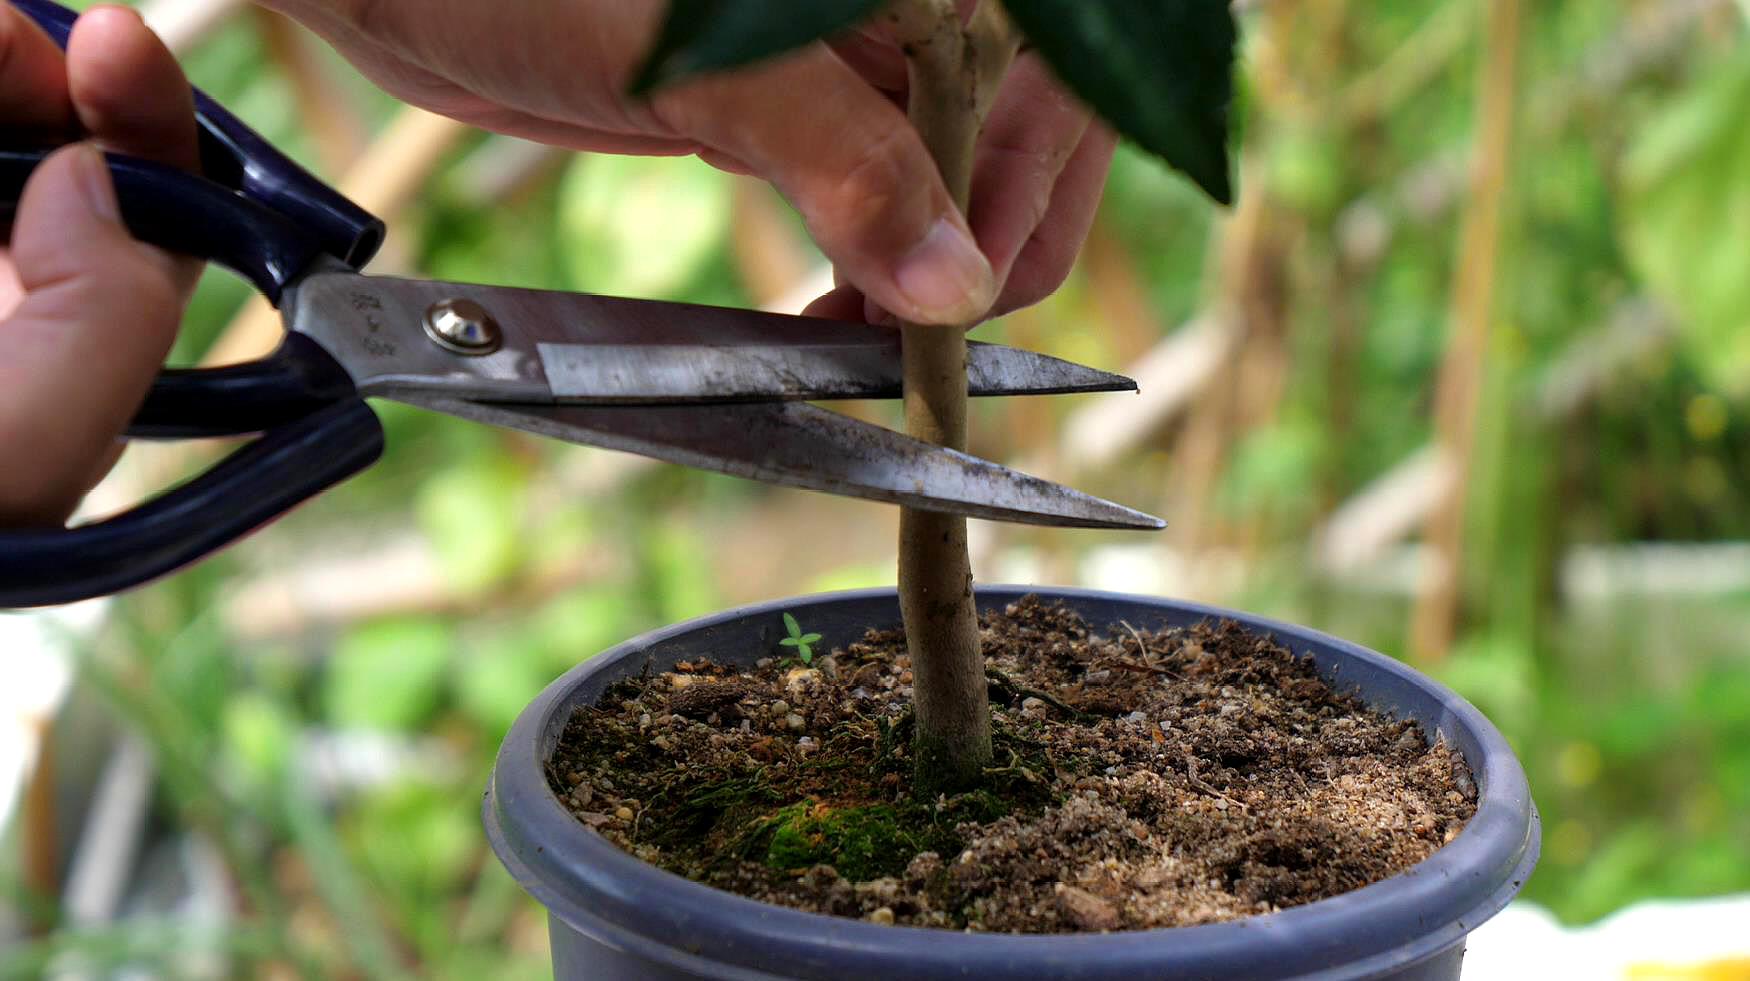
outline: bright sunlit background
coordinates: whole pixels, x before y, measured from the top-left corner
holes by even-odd
[[[1401,656],[1461,690],[1506,732],[1527,767],[1544,819],[1544,860],[1523,895],[1572,927],[1646,900],[1750,892],[1750,8],[1733,0],[1257,0],[1246,4],[1238,206],[1221,214],[1166,168],[1125,151],[1081,264],[1058,297],[976,334],[1133,374],[1142,395],[985,402],[974,418],[974,451],[1165,516],[1171,529],[1152,537],[979,525],[973,546],[981,580],[1088,585],[1216,602],[1310,624]],[[213,561],[126,598],[44,616],[0,617],[0,976],[94,976],[127,962],[173,977],[546,977],[545,921],[487,851],[476,812],[492,755],[513,717],[549,681],[587,656],[648,628],[748,601],[893,581],[895,511],[885,507],[757,486],[380,405],[391,447],[381,465]],[[291,23],[238,1],[164,0],[146,5],[199,86],[392,224],[378,271],[795,310],[827,276],[790,209],[767,188],[686,160],[579,157],[473,131],[393,103]],[[278,331],[234,279],[214,273],[203,285],[176,352],[180,363],[233,360],[270,349]],[[211,460],[222,446],[136,450],[89,506],[113,511]],[[892,423],[890,406],[852,406],[863,417]]]

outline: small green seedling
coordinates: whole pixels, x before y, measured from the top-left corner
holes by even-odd
[[[798,659],[805,665],[810,664],[813,657],[812,644],[819,642],[822,638],[821,634],[812,632],[804,634],[796,620],[790,613],[786,612],[782,615],[789,636],[780,641],[781,646],[796,647]]]

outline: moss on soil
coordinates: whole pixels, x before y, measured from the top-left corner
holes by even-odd
[[[900,829],[898,813],[889,805],[835,808],[823,803],[803,802],[782,809],[769,820],[769,838],[764,864],[781,871],[802,870],[821,864],[831,865],[852,879],[871,879],[901,871],[909,847],[911,855],[921,850],[916,838]]]

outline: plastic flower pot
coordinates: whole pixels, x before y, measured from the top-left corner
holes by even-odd
[[[1462,833],[1427,859],[1393,878],[1326,900],[1223,924],[1105,934],[1028,936],[966,933],[878,925],[762,904],[683,879],[632,858],[575,820],[548,787],[543,767],[575,707],[591,704],[613,682],[700,656],[745,665],[772,654],[783,634],[781,613],[787,610],[835,645],[859,638],[867,627],[898,624],[898,602],[892,590],[832,594],[746,607],[682,623],[628,641],[587,661],[549,686],[518,718],[502,746],[482,804],[490,844],[515,878],[548,909],[555,976],[561,979],[1023,979],[1398,979],[1422,981],[1459,978],[1466,936],[1518,893],[1539,855],[1539,821],[1522,768],[1498,731],[1471,705],[1444,687],[1386,656],[1314,631],[1217,608],[1146,597],[1055,588],[991,587],[978,591],[980,608],[999,608],[1029,593],[1064,602],[1098,628],[1124,620],[1138,627],[1184,626],[1225,617],[1272,636],[1299,656],[1312,656],[1320,675],[1339,689],[1353,691],[1374,708],[1417,721],[1460,751],[1476,775],[1479,808]]]

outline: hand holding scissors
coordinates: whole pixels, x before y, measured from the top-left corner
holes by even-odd
[[[188,85],[173,57],[132,10],[105,7],[86,14],[65,57],[46,34],[8,4],[0,4],[0,125],[8,133],[65,134],[82,130],[91,143],[67,147],[33,180],[8,253],[0,246],[0,528],[59,526],[118,454],[116,436],[129,420],[167,351],[200,265],[138,242],[128,235],[96,145],[185,169],[198,168],[195,115]]]
[[[1147,515],[807,404],[811,400],[899,396],[898,334],[866,325],[645,300],[367,276],[359,272],[383,238],[383,224],[298,167],[199,91],[200,175],[117,154],[106,159],[121,216],[136,237],[182,254],[221,263],[244,277],[282,310],[287,333],[281,348],[262,361],[216,369],[161,371],[126,431],[131,438],[176,439],[261,434],[207,473],[123,515],[77,529],[0,533],[0,607],[57,603],[123,590],[197,560],[366,467],[382,453],[382,430],[364,398],[380,396],[467,419],[773,483],[1000,520],[1087,527],[1159,528]],[[975,344],[968,364],[973,395],[1100,391],[1135,387],[1127,379],[1012,348]],[[12,205],[48,150],[0,145],[0,212]],[[14,1],[63,44],[75,16],[47,0]]]

